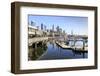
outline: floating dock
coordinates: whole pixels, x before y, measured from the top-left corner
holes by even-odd
[[[83,53],[87,53],[88,51],[88,47],[84,47],[84,49],[83,51],[83,47],[79,48],[74,46],[74,47],[69,46],[64,43],[65,42],[60,42],[56,41],[56,44],[62,48],[65,49],[70,49],[74,51],[75,52]]]
[[[63,42],[59,43],[61,42],[56,42],[57,45],[64,49],[71,49],[71,46],[65,45],[65,43]]]

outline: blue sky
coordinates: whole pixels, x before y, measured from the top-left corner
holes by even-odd
[[[44,23],[42,24],[46,25],[47,29],[52,29],[53,24],[55,29],[55,31],[57,26],[58,26],[64,30],[65,30],[67,34],[71,34],[72,29],[74,34],[84,35],[88,35],[88,18],[86,17],[82,17],[68,16],[50,16],[36,15],[28,15],[28,22],[30,25],[32,20],[34,22],[37,24],[35,25],[41,27],[41,23]]]

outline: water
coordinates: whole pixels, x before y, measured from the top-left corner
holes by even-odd
[[[30,57],[29,55],[29,60],[47,60],[60,59],[73,59],[86,58],[88,57],[88,53],[86,53],[85,52],[84,57],[82,53],[76,53],[72,51],[74,50],[68,49],[64,49],[60,47],[57,45],[56,44],[54,41],[50,41],[52,42],[47,42],[45,45],[44,47],[44,45],[40,47],[37,48],[39,49],[34,50],[33,46],[32,48],[31,46],[31,52],[32,52]],[[80,46],[82,46],[82,44],[83,43],[80,42],[76,43],[77,47],[80,43]]]

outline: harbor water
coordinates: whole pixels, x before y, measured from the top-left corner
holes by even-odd
[[[44,44],[40,46],[40,44],[37,49],[34,49],[34,47],[29,47],[29,53],[28,57],[29,55],[29,60],[52,60],[55,59],[53,60],[58,59],[75,59],[84,58],[82,59],[87,58],[88,58],[88,53],[84,53],[84,57],[82,53],[76,53],[71,49],[64,49],[59,46],[54,42],[56,41],[49,41]],[[78,46],[82,46],[82,42],[80,41],[76,43],[77,48]],[[70,42],[69,45],[72,45],[73,42]]]

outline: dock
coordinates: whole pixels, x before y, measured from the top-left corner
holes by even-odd
[[[75,57],[76,54],[83,54],[83,59],[85,55],[85,53],[88,53],[88,47],[84,47],[84,50],[83,47],[79,48],[74,46],[72,47],[67,45],[63,42],[60,42],[56,41],[56,44],[60,47],[64,49],[71,49]]]
[[[66,45],[64,42],[60,42],[62,43],[56,41],[56,44],[62,48],[65,49],[71,49],[71,46]]]

